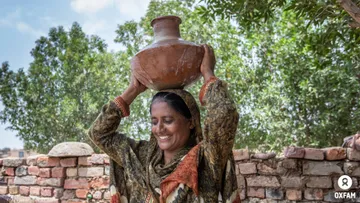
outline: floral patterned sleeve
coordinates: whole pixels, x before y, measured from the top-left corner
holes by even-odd
[[[235,104],[228,94],[226,82],[220,80],[215,77],[213,77],[202,86],[200,93],[200,101],[202,105],[206,107],[207,113],[204,122],[203,130],[204,142],[204,154],[208,162],[211,169],[216,177],[222,177],[223,171],[232,153],[232,149],[234,144],[235,135],[239,118],[239,116]]]
[[[93,143],[99,147],[103,151],[107,154],[116,162],[121,166],[123,166],[129,162],[128,157],[135,157],[133,158],[139,157],[141,161],[143,159],[141,158],[146,156],[146,150],[143,148],[147,146],[148,141],[136,141],[127,137],[127,136],[116,131],[120,123],[122,117],[129,115],[128,106],[126,107],[115,99],[114,101],[110,101],[109,103],[104,105],[100,113],[88,131],[88,134]]]

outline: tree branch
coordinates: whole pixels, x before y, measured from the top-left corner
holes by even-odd
[[[354,3],[350,0],[338,0],[338,4],[339,3],[341,7],[343,7],[346,12],[358,23],[360,23],[360,8]]]

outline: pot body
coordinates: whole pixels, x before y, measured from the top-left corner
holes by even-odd
[[[200,67],[204,54],[204,48],[191,42],[186,41],[180,38],[179,25],[181,23],[181,19],[175,16],[165,16],[154,19],[151,24],[153,27],[155,39],[153,43],[143,49],[134,56],[131,61],[131,69],[133,74],[139,81],[150,89],[159,90],[177,88],[183,88],[194,82],[201,77]]]

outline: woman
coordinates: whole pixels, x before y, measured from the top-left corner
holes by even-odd
[[[213,50],[208,46],[204,45],[205,53],[200,69],[204,79],[204,84],[201,89],[199,98],[202,105],[206,107],[207,113],[204,123],[204,130],[201,129],[199,109],[192,95],[184,90],[176,89],[160,91],[153,98],[150,110],[152,124],[150,141],[135,141],[116,131],[119,125],[121,118],[129,115],[129,106],[136,97],[147,88],[133,77],[125,92],[103,107],[102,111],[89,130],[89,135],[95,144],[112,158],[111,167],[111,184],[110,189],[112,202],[230,202],[240,202],[237,190],[234,162],[232,150],[238,119],[238,115],[235,105],[228,95],[225,82],[216,78],[214,74],[215,58]]]

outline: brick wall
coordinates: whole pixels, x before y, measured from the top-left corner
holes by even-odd
[[[336,182],[341,175],[346,174],[352,177],[353,183],[351,191],[359,191],[360,171],[360,151],[350,148],[343,148],[337,147],[322,149],[287,147],[284,151],[284,157],[275,157],[275,153],[252,153],[247,150],[234,150],[234,157],[236,161],[236,170],[240,196],[244,202],[343,202],[334,198],[334,192],[341,191]],[[37,203],[64,203],[109,202],[110,194],[108,190],[109,182],[109,159],[107,155],[101,154],[93,154],[89,156],[75,157],[50,157],[43,155],[23,159],[15,158],[8,158],[0,160],[0,165],[2,172],[0,178],[0,199],[11,198],[12,202]],[[360,202],[360,198],[354,201]]]

